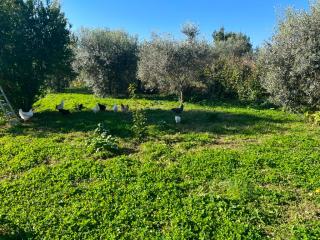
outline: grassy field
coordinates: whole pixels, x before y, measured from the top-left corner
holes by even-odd
[[[31,122],[12,128],[0,127],[0,239],[271,239],[320,239],[320,128],[306,123],[300,115],[289,114],[278,110],[257,108],[225,103],[199,104],[186,103],[181,125],[174,124],[174,116],[170,108],[178,106],[177,102],[160,99],[99,99],[89,94],[66,93],[62,94],[50,94],[35,104],[37,112]],[[98,101],[109,106],[122,103],[129,104],[131,109],[144,109],[147,117],[147,135],[141,142],[136,139],[132,130],[132,113],[101,112],[94,114],[91,110]],[[91,138],[98,123],[102,123],[119,142],[119,150],[110,157],[91,151],[85,143]],[[72,109],[76,103],[82,103],[89,108],[81,112],[73,111],[70,116],[62,116],[53,109],[63,98],[66,102],[66,109]]]

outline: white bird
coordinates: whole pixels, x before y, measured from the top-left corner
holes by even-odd
[[[22,109],[19,109],[19,116],[25,121],[30,120],[28,119],[32,118],[34,113],[33,114],[33,109],[29,109],[31,110],[28,112],[23,112]]]
[[[176,124],[181,123],[181,117],[179,116],[175,116],[175,122],[178,123]]]
[[[96,106],[92,109],[94,113],[96,113],[100,111],[100,108],[98,104],[96,104]]]
[[[64,101],[63,99],[59,105],[56,105],[56,109],[59,110],[64,109]]]
[[[115,104],[113,107],[113,111],[116,112],[118,111],[118,106]]]

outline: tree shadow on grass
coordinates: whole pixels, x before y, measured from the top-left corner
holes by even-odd
[[[157,110],[146,110],[149,123],[157,125],[161,121],[166,123],[177,131],[182,132],[199,132],[197,133],[206,132],[217,134],[232,135],[236,134],[251,135],[271,133],[288,130],[283,124],[291,122],[292,121],[286,119],[282,120],[258,116],[246,113],[231,113],[216,111],[202,111],[196,110],[186,111],[181,115],[182,119],[181,124],[175,124],[174,119],[174,114],[169,111]]]
[[[130,128],[131,124],[131,114],[127,113],[103,112],[96,113],[96,114],[91,111],[73,112],[69,115],[63,115],[56,111],[45,111],[43,112],[37,113],[31,121],[10,129],[8,131],[13,134],[24,135],[30,135],[38,137],[45,137],[53,133],[90,132],[97,128],[98,123],[104,123],[105,128],[109,130],[111,134],[124,138],[129,137],[132,135]]]
[[[182,120],[181,124],[175,124],[174,119],[174,115],[170,110],[156,109],[147,109],[145,112],[148,120],[147,124],[164,133],[186,132],[207,132],[215,134],[233,135],[238,134],[249,135],[264,134],[288,130],[284,124],[291,121],[287,119],[274,119],[270,117],[265,117],[247,113],[231,113],[219,111],[211,111],[193,110],[182,112]],[[131,131],[132,121],[132,113],[113,112],[109,111],[105,112],[94,113],[90,111],[73,112],[69,115],[65,116],[55,111],[38,112],[30,123],[26,123],[19,127],[12,128],[9,132],[13,134],[20,134],[25,135],[29,134],[37,137],[44,137],[50,134],[55,133],[88,132],[92,131],[96,128],[98,123],[103,123],[105,127],[109,130],[112,135],[123,138],[133,138],[133,132]]]

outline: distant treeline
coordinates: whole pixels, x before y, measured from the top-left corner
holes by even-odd
[[[176,40],[169,34],[152,34],[152,39],[140,43],[137,37],[122,31],[114,31],[107,29],[92,29],[84,28],[75,33],[70,30],[70,26],[57,1],[44,3],[39,0],[1,0],[0,5],[0,83],[6,91],[15,107],[29,108],[36,98],[49,91],[61,91],[67,86],[79,84],[91,88],[96,95],[103,96],[128,94],[136,89],[142,92],[153,92],[167,94],[176,94],[181,100],[222,99],[234,99],[256,101],[267,100],[291,110],[319,109],[320,96],[320,17],[320,0],[310,5],[310,11],[296,11],[289,8],[284,18],[280,21],[272,39],[259,49],[253,49],[249,37],[242,33],[229,32],[222,28],[213,32],[211,42],[199,39],[200,28],[194,23],[185,23],[180,31],[185,35],[185,40]]]

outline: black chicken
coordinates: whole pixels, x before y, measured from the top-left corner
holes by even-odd
[[[79,111],[82,111],[84,108],[83,104],[79,104],[77,105],[76,105],[75,109]]]
[[[106,111],[106,106],[98,103],[98,104],[100,111]]]
[[[183,112],[184,106],[182,103],[179,108],[173,108],[170,110],[174,112],[174,113],[179,115],[180,114]]]

